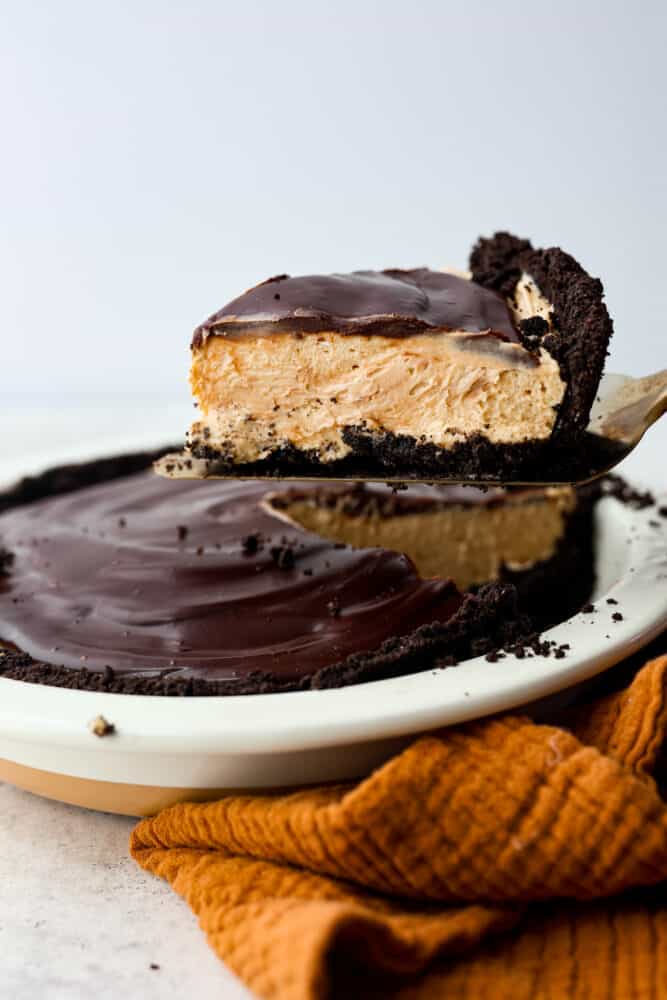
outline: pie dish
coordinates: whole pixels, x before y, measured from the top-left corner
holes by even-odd
[[[285,788],[313,782],[347,780],[369,772],[417,733],[509,709],[568,688],[568,698],[576,685],[640,649],[664,628],[667,616],[667,520],[659,514],[666,500],[640,507],[611,495],[595,505],[595,589],[591,598],[593,605],[543,634],[555,647],[570,646],[563,658],[508,654],[496,664],[479,655],[452,668],[428,669],[419,673],[335,689],[227,697],[171,698],[113,693],[105,690],[72,690],[0,677],[0,778],[38,793],[89,807],[137,815],[151,813],[173,801],[218,797],[225,790]],[[90,723],[101,715],[108,721],[107,735],[101,738],[91,732]]]

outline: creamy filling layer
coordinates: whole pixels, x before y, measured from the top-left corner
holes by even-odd
[[[321,460],[330,461],[344,457],[350,449],[343,439],[344,428],[352,426],[410,436],[447,449],[478,433],[497,444],[549,438],[565,388],[556,361],[543,351],[537,361],[518,345],[495,342],[491,352],[480,351],[467,334],[423,335],[398,340],[379,336],[344,336],[326,332],[296,338],[288,334],[238,339],[211,337],[194,355],[190,382],[202,416],[191,429],[191,439],[205,437],[208,444],[238,462],[260,460],[284,442],[318,454]]]
[[[287,522],[297,523],[308,531],[357,548],[375,547],[401,551],[413,561],[422,579],[450,576],[460,590],[500,579],[503,568],[516,571],[525,570],[552,557],[565,532],[567,516],[574,510],[576,503],[575,491],[570,487],[548,489],[541,494],[508,495],[502,503],[485,506],[448,505],[418,512],[386,517],[371,508],[354,515],[341,508],[322,505],[312,498],[292,500],[281,513]]]
[[[544,296],[532,277],[524,273],[516,284],[512,297],[507,301],[517,326],[523,319],[537,316],[544,320],[551,328],[553,308],[551,304]]]

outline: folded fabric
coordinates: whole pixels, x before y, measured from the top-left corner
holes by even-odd
[[[401,998],[407,1000],[578,998],[624,1000],[667,996],[667,808],[657,782],[667,729],[667,655],[645,665],[626,689],[568,713],[567,729],[516,716],[497,717],[424,736],[358,785],[309,789],[288,795],[228,797],[214,803],[177,805],[139,823],[131,838],[131,853],[143,868],[165,878],[190,903],[216,952],[260,998],[286,1000]]]

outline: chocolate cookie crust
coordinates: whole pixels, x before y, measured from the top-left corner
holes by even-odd
[[[621,444],[584,432],[576,437],[578,448],[572,452],[572,435],[560,434],[545,441],[529,441],[513,444],[495,444],[480,435],[474,435],[451,448],[445,449],[410,436],[369,430],[363,427],[349,426],[344,429],[343,438],[352,451],[342,459],[324,463],[315,452],[305,451],[290,444],[278,447],[263,459],[245,463],[235,462],[219,450],[210,446],[205,438],[191,438],[190,451],[193,456],[212,462],[209,474],[232,472],[239,477],[268,476],[295,476],[312,478],[373,479],[394,478],[424,482],[441,479],[480,480],[499,483],[582,482],[602,467],[611,467],[627,451]]]
[[[522,271],[530,275],[553,306],[551,327],[543,320],[523,323],[524,345],[533,350],[541,346],[558,361],[566,388],[565,395],[560,407],[553,437],[575,437],[585,430],[603,369],[613,325],[605,304],[603,286],[599,279],[591,277],[574,258],[559,248],[536,250],[528,240],[520,239],[506,232],[499,232],[489,239],[481,238],[471,252],[470,265],[473,281],[511,299]]]

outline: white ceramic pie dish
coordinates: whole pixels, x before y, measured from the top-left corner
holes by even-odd
[[[42,794],[91,807],[132,814],[150,813],[169,802],[189,798],[207,798],[231,790],[280,788],[359,777],[379,764],[414,734],[523,705],[584,681],[641,648],[667,626],[667,519],[657,516],[655,507],[638,511],[607,497],[597,505],[597,581],[595,613],[582,613],[544,634],[571,647],[565,659],[508,657],[493,665],[480,657],[449,668],[332,690],[230,697],[173,698],[73,691],[0,678],[0,778]],[[115,733],[100,739],[90,732],[89,722],[100,714],[115,726]],[[614,612],[622,613],[622,621],[611,619]],[[619,604],[607,605],[608,596]]]

